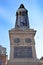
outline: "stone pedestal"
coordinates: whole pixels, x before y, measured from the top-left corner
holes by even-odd
[[[20,59],[22,60],[19,59],[17,60],[12,60],[12,61],[10,60],[8,61],[8,65],[40,65],[39,60],[29,59]]]
[[[9,31],[9,35],[10,35],[10,60],[9,60],[7,65],[39,65],[39,61],[37,60],[37,58],[36,58],[36,51],[35,51],[35,41],[34,41],[34,37],[36,32],[34,29],[28,29],[28,30],[16,30],[16,29],[13,29]],[[20,40],[17,44],[14,40],[15,38],[19,38]],[[26,58],[26,57],[24,57],[24,55],[27,56],[27,54],[31,52],[32,56],[29,57],[29,56]],[[31,39],[31,42],[29,40],[28,43],[24,40],[28,38]],[[15,48],[19,48],[19,47],[22,47],[23,49],[20,48],[20,49],[16,49],[17,52],[15,52]],[[28,50],[28,48],[30,48],[31,47],[32,50],[32,53],[31,50]],[[16,55],[17,55],[17,56],[15,56],[15,53],[17,53]],[[18,56],[18,52],[20,56]],[[28,52],[26,52],[28,50]],[[20,53],[22,54],[20,55]],[[25,52],[26,54],[24,54]],[[27,48],[25,49],[25,48]],[[21,49],[21,50],[20,49]],[[24,55],[23,54],[24,54]],[[15,57],[14,57],[15,56]],[[22,57],[21,56],[22,56]]]

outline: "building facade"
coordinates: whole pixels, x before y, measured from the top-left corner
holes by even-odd
[[[5,48],[0,45],[0,65],[6,65],[7,60],[6,49],[7,48]]]
[[[30,28],[29,23],[28,14],[28,10],[23,6],[25,5],[21,4],[16,13],[16,19],[15,28],[14,28],[10,30],[9,30],[10,44],[10,60],[9,60],[7,65],[39,65],[41,61],[37,59],[36,55],[35,46],[35,39],[34,39],[36,32],[36,30]]]

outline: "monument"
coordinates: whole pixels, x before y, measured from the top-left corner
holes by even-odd
[[[16,12],[16,19],[15,28],[14,28],[10,30],[9,30],[10,44],[10,60],[9,60],[7,65],[39,65],[40,63],[36,56],[35,45],[35,39],[34,39],[36,32],[36,30],[30,28],[29,23],[28,15],[28,11],[24,6],[22,3]]]

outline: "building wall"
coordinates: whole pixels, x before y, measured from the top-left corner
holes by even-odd
[[[6,56],[2,55],[0,55],[0,60],[1,60],[3,65],[7,64],[6,63]]]
[[[6,65],[7,60],[6,62],[7,57],[6,52],[6,48],[5,48],[0,45],[0,62],[4,65]]]

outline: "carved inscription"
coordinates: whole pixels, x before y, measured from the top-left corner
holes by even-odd
[[[24,47],[20,46],[22,47],[14,47],[14,58],[32,58],[32,48],[30,47]]]

